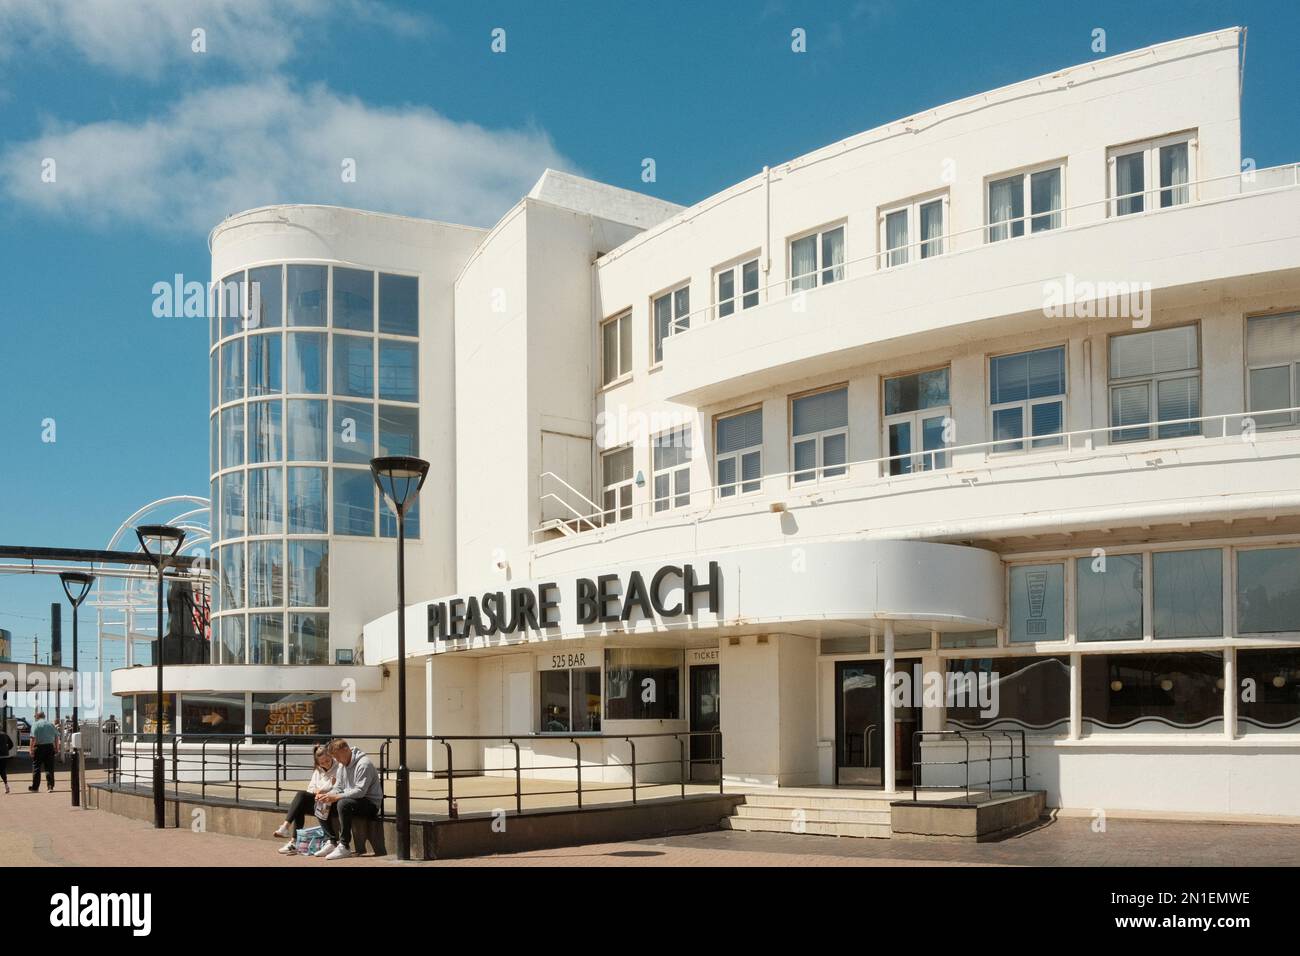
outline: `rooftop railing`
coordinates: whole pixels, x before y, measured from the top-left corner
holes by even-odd
[[[634,520],[697,518],[721,510],[746,511],[778,494],[787,507],[835,492],[836,500],[852,500],[853,491],[885,489],[921,476],[945,472],[968,484],[979,480],[968,473],[1072,461],[1085,452],[1090,460],[1140,456],[1144,468],[1160,463],[1150,457],[1163,448],[1181,448],[1198,438],[1211,443],[1268,441],[1273,434],[1291,438],[1300,416],[1300,405],[1291,407],[1131,423],[951,445],[853,461],[825,462],[817,466],[742,478],[730,482],[606,509],[580,496],[597,510],[584,514],[566,503],[576,517],[545,522],[533,532],[533,543],[560,535],[567,536],[613,528]],[[541,474],[542,501],[560,498],[545,488],[551,480],[572,488],[551,472]],[[1260,420],[1278,421],[1274,416],[1286,416],[1287,422],[1260,427]]]

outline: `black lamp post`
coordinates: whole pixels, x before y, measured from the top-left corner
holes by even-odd
[[[69,571],[60,573],[61,583],[72,608],[73,669],[74,673],[73,694],[73,710],[72,714],[74,735],[79,733],[79,722],[78,699],[80,695],[80,679],[78,652],[78,609],[87,597],[94,580],[92,575],[82,572]],[[71,775],[72,806],[79,807],[81,802],[80,785],[79,747],[73,747]]]
[[[157,593],[157,647],[155,664],[157,675],[156,743],[153,766],[154,826],[160,829],[165,827],[165,778],[163,753],[164,683],[163,674],[164,658],[163,606],[164,584],[164,570],[179,550],[185,536],[183,529],[165,525],[143,525],[134,529],[142,548],[158,572]]]
[[[397,624],[399,766],[397,772],[396,813],[397,841],[397,856],[399,860],[410,860],[410,801],[407,756],[405,645],[404,524],[407,507],[416,501],[430,466],[427,461],[407,456],[384,456],[372,459],[370,465],[374,479],[382,494],[390,498],[397,516],[398,534],[398,601]]]

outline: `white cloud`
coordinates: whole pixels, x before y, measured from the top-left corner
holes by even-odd
[[[424,17],[399,10],[377,0],[0,0],[0,60],[24,52],[42,52],[70,47],[91,63],[114,71],[157,79],[178,62],[194,62],[192,31],[200,27],[206,32],[206,56],[250,72],[272,71],[288,59],[306,31],[319,29],[328,21],[341,29],[355,29],[358,24],[377,26],[407,37],[425,32],[432,26]]]
[[[320,86],[299,90],[282,77],[190,93],[164,113],[137,123],[103,121],[77,126],[51,126],[36,138],[10,146],[0,156],[0,191],[18,207],[106,226],[123,220],[163,231],[205,232],[227,215],[250,207],[281,202],[320,202],[421,216],[474,225],[489,225],[525,193],[546,166],[574,170],[542,129],[492,129],[449,119],[424,106],[375,107]],[[342,160],[356,160],[356,182],[342,182]],[[42,182],[42,162],[47,156],[55,161],[56,181]]]

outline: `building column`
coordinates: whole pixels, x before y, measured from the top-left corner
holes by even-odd
[[[433,656],[429,653],[425,658],[425,680],[426,736],[431,738],[434,733],[434,721],[433,706],[434,702],[433,681]],[[426,778],[432,779],[435,775],[434,754],[434,741],[430,738],[426,743]]]
[[[893,793],[896,789],[896,782],[894,692],[895,648],[895,638],[893,621],[886,620],[884,626],[884,726],[882,735],[884,744],[883,759],[883,774],[884,792]]]
[[[1081,654],[1075,653],[1069,656],[1070,693],[1069,706],[1069,725],[1068,740],[1078,740],[1082,735],[1081,673],[1082,667]]]
[[[1235,739],[1236,734],[1238,697],[1236,691],[1237,684],[1236,671],[1236,648],[1227,648],[1224,652],[1224,685],[1223,692],[1224,736],[1229,740]]]

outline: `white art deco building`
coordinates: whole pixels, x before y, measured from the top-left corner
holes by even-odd
[[[916,730],[1026,730],[1030,782],[1056,807],[1300,815],[1300,180],[1295,166],[1257,169],[1241,155],[1240,30],[1223,30],[1094,61],[909,116],[761,172],[688,208],[550,170],[490,231],[333,207],[273,206],[230,217],[212,233],[213,279],[260,290],[255,322],[218,318],[211,337],[213,554],[218,568],[212,664],[167,670],[182,716],[222,701],[230,728],[388,734],[395,727],[396,667],[407,667],[412,729],[437,735],[524,735],[528,761],[572,754],[572,736],[721,728],[725,779],[755,785],[900,787],[911,782]],[[433,463],[408,549],[407,661],[396,661],[393,522],[365,467],[377,453],[415,453]],[[948,688],[970,676],[991,698],[884,694],[895,675]],[[514,766],[500,741],[458,743],[457,770]],[[596,742],[584,748],[584,779],[619,779],[627,767]],[[151,691],[147,669],[114,675],[116,694]],[[444,767],[443,748],[419,747],[417,767]]]

